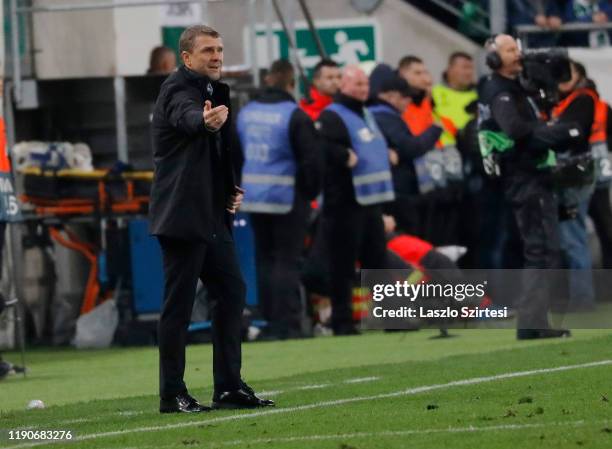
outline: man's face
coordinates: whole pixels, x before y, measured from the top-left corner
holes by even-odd
[[[362,70],[357,67],[352,66],[345,68],[345,69],[342,75],[340,90],[342,94],[363,102],[367,101],[369,93],[369,79]]]
[[[337,93],[340,86],[341,76],[341,71],[340,67],[324,66],[320,69],[318,77],[313,79],[313,85],[318,91],[324,95],[331,96],[335,95]]]
[[[182,52],[181,56],[186,67],[202,75],[207,76],[212,80],[218,80],[221,74],[223,59],[223,46],[221,37],[214,37],[206,35],[198,35],[195,39],[193,48],[191,52]]]
[[[474,84],[475,70],[473,61],[463,57],[457,57],[448,68],[447,71],[448,84],[452,87],[460,90],[467,89]]]
[[[163,55],[162,59],[160,63],[160,73],[169,74],[173,72],[176,68],[176,58],[175,53],[171,51],[166,51]]]
[[[432,78],[429,72],[423,63],[414,62],[408,66],[403,68],[399,70],[399,74],[406,80],[411,87],[424,91],[430,91],[432,84]]]
[[[379,98],[385,101],[395,108],[398,112],[404,112],[410,103],[412,98],[403,96],[400,92],[394,91],[389,91],[387,92],[382,92],[379,94]]]
[[[506,74],[514,76],[518,76],[522,70],[521,52],[515,39],[508,35],[501,35],[496,38],[495,42],[496,50],[500,55],[502,62],[502,71]]]

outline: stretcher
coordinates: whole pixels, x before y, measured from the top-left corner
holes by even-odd
[[[89,215],[97,212],[122,213],[137,213],[146,211],[148,205],[150,188],[154,173],[150,171],[141,171],[116,173],[106,170],[83,171],[74,169],[46,170],[39,168],[27,168],[20,171],[24,179],[24,195],[21,196],[21,200],[34,206],[37,215]]]
[[[37,168],[28,168],[18,171],[23,177],[25,193],[19,198],[24,202],[33,206],[35,216],[42,219],[52,217],[90,217],[94,221],[100,221],[103,236],[105,219],[114,215],[139,214],[146,213],[148,207],[150,187],[153,177],[153,171],[141,171],[117,173],[106,170],[85,171],[73,169],[52,170]],[[90,265],[89,273],[81,307],[81,315],[90,312],[101,302],[108,298],[112,292],[103,292],[100,283],[100,260],[105,253],[104,240],[98,245],[83,241],[65,226],[52,224],[48,226],[50,237],[59,244],[82,254]]]

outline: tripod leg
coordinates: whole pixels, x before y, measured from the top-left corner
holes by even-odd
[[[22,373],[24,378],[26,377],[25,356],[25,335],[24,323],[22,318],[22,314],[21,305],[17,303],[14,310],[15,316],[15,320],[17,324],[18,332],[19,337],[18,337],[21,355],[21,365],[23,369]]]

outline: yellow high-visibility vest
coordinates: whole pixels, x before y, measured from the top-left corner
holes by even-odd
[[[432,88],[432,96],[435,106],[435,110],[438,115],[451,120],[457,130],[463,129],[468,122],[473,119],[473,114],[466,112],[465,108],[478,98],[476,90],[459,91],[442,84],[438,84]],[[454,144],[456,140],[455,136],[445,130],[440,139],[443,145]]]

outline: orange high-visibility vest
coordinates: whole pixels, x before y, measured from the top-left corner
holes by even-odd
[[[433,110],[431,100],[430,98],[426,98],[418,105],[411,101],[403,114],[403,118],[410,130],[412,134],[416,136],[421,134],[433,124]]]
[[[434,124],[432,102],[430,98],[426,98],[418,105],[412,101],[403,113],[402,117],[408,126],[412,134],[416,136],[421,134]],[[452,120],[443,116],[439,116],[442,126],[442,127],[454,137],[456,137],[458,131]],[[436,145],[437,149],[443,147],[442,141],[438,141]]]
[[[574,91],[564,99],[553,109],[552,114],[553,118],[558,118],[579,95],[588,95],[593,99],[595,107],[594,118],[589,139],[589,143],[591,144],[603,142],[607,142],[607,121],[608,107],[606,103],[600,99],[596,92],[591,89],[586,88],[582,88]]]
[[[6,136],[4,119],[0,117],[0,172],[6,173],[10,173],[11,171],[10,161],[8,157],[8,152]]]

